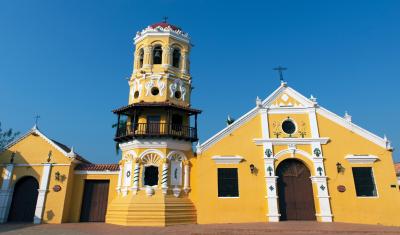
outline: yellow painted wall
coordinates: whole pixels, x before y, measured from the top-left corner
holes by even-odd
[[[109,188],[108,201],[108,206],[112,200],[117,196],[116,190],[118,177],[118,174],[108,174],[110,175],[98,174],[82,175],[74,174],[74,180],[73,191],[71,195],[72,199],[69,203],[70,210],[68,218],[68,222],[79,222],[81,210],[84,187],[85,180],[110,180]]]
[[[261,146],[256,146],[253,141],[254,136],[261,137],[260,120],[259,115],[224,138],[197,157],[196,175],[197,181],[197,196],[195,203],[198,213],[198,223],[202,224],[209,223],[228,223],[251,222],[267,222],[266,213],[267,209],[265,181],[264,176],[264,169],[263,150]],[[238,174],[239,198],[218,198],[218,185],[217,168],[238,168]],[[217,155],[238,155],[244,157],[244,161],[238,164],[217,164],[210,158]],[[257,170],[256,174],[250,174],[250,164],[254,164]]]
[[[320,136],[325,137],[330,137],[330,141],[327,145],[323,145],[322,149],[325,159],[325,170],[328,177],[328,186],[331,198],[331,204],[334,221],[339,222],[366,223],[373,224],[379,223],[386,225],[400,225],[399,215],[400,207],[400,193],[397,187],[392,189],[390,185],[397,185],[397,181],[391,152],[384,149],[320,115],[316,115],[319,127]],[[359,167],[362,166],[369,166],[373,168],[373,172],[378,194],[377,198],[358,198],[356,195],[353,176],[351,167]],[[349,154],[370,154],[378,156],[381,159],[374,163],[363,165],[350,163],[343,158]],[[344,173],[337,174],[336,163],[340,162],[345,169]],[[343,193],[338,192],[337,185],[344,185],[347,190]]]
[[[13,173],[12,188],[20,178],[27,176],[33,176],[38,182],[40,184],[42,178],[43,166],[39,164],[48,162],[47,161],[49,151],[52,151],[51,160],[50,162],[54,164],[51,169],[50,173],[49,188],[44,205],[43,220],[44,223],[60,223],[63,219],[64,202],[66,198],[66,190],[69,177],[68,177],[71,170],[71,160],[69,159],[41,137],[36,135],[30,134],[26,138],[12,146],[11,148],[0,154],[0,159],[1,163],[8,163],[12,152],[15,152],[14,164],[17,164],[15,167]],[[56,172],[60,172],[61,176],[65,176],[64,181],[56,181],[54,176]],[[62,189],[58,192],[54,192],[52,188],[56,185],[60,185]],[[32,166],[19,165],[18,164],[29,164]]]
[[[330,198],[333,220],[337,222],[364,223],[369,224],[400,225],[397,214],[400,210],[400,194],[398,187],[394,188],[390,185],[397,185],[397,180],[395,175],[391,152],[375,144],[318,114],[317,119],[320,137],[329,137],[330,141],[325,145],[321,145],[324,158],[325,171],[328,177],[328,188],[331,198]],[[263,156],[262,147],[255,144],[253,138],[261,138],[261,123],[260,116],[256,116],[202,153],[197,159],[196,173],[197,197],[195,201],[198,212],[198,223],[225,223],[266,221],[267,205],[263,164]],[[239,198],[231,199],[219,199],[217,195],[217,167],[237,167],[239,175]],[[375,198],[360,198],[356,197],[354,182],[351,167],[359,167],[362,166],[369,166],[373,168],[374,178],[379,196]],[[307,134],[305,137],[310,137],[310,131],[308,114],[296,114],[286,115],[270,114],[269,119],[269,127],[274,122],[280,122],[289,116],[297,123],[304,121]],[[349,154],[368,154],[377,156],[381,159],[374,163],[363,165],[349,163],[344,157]],[[244,157],[246,161],[238,164],[216,165],[211,157],[217,155],[239,155]],[[315,175],[312,160],[296,152],[295,158],[303,161],[310,171],[311,175]],[[316,213],[319,213],[319,200],[317,196],[317,185],[313,183],[314,201]],[[300,144],[295,147],[312,155],[311,145]],[[250,174],[249,166],[252,162],[259,170],[259,174],[255,176]],[[289,147],[286,145],[275,145],[273,149],[275,154]],[[292,154],[287,154],[280,157],[275,163],[276,168],[284,159],[292,158]],[[342,174],[338,174],[336,166],[337,161],[347,170]],[[337,185],[344,185],[347,190],[343,193],[338,192]]]

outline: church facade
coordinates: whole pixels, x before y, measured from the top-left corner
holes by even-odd
[[[321,222],[339,222],[392,225],[400,226],[400,193],[392,156],[392,147],[386,137],[382,138],[354,124],[348,114],[341,117],[320,106],[315,97],[307,98],[283,82],[265,99],[256,99],[254,108],[207,140],[199,143],[197,133],[197,117],[202,111],[192,107],[190,98],[192,90],[189,59],[191,47],[189,35],[177,27],[166,22],[161,22],[149,26],[136,34],[133,71],[129,84],[129,100],[127,105],[113,111],[118,118],[115,139],[121,149],[122,160],[114,164],[95,164],[76,153],[74,149],[48,137],[35,126],[28,132],[2,150],[0,154],[0,222],[62,223],[67,222],[101,222],[132,226],[163,226],[196,223],[200,224],[221,223],[276,222],[291,220],[313,220]]]

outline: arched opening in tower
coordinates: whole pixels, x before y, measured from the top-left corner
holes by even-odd
[[[158,167],[154,166],[147,166],[145,167],[144,178],[144,185],[147,186],[153,186],[158,184],[158,177],[159,173],[158,171]]]

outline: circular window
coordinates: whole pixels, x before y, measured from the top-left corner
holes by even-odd
[[[155,96],[159,94],[159,89],[157,87],[153,87],[151,90],[151,94]]]
[[[139,91],[135,91],[134,96],[134,98],[138,98],[139,96]]]
[[[290,135],[294,133],[296,129],[296,127],[293,121],[291,120],[285,120],[282,124],[282,129],[285,133]]]
[[[181,91],[175,91],[174,95],[176,99],[180,99],[181,97]]]

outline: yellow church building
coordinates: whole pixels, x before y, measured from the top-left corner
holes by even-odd
[[[114,224],[134,226],[163,226],[194,223],[198,224],[260,222],[278,222],[288,220],[313,220],[321,222],[339,222],[392,225],[400,226],[400,194],[392,156],[392,148],[387,138],[382,138],[354,124],[350,115],[339,116],[320,106],[315,97],[307,98],[284,82],[264,100],[257,98],[252,109],[209,139],[200,143],[197,134],[197,116],[202,112],[191,106],[192,80],[189,61],[191,46],[189,35],[180,28],[163,21],[149,26],[137,33],[134,39],[135,46],[133,70],[129,83],[129,104],[113,111],[118,117],[115,139],[122,152],[122,159],[117,164],[95,164],[76,153],[73,149],[47,136],[36,126],[0,152],[0,222],[64,223],[69,222],[104,222]]]

